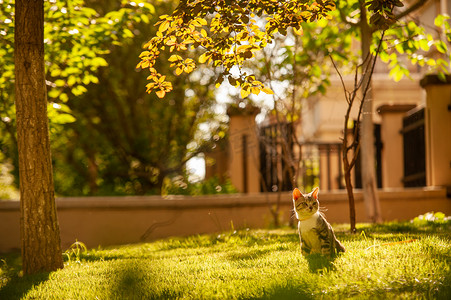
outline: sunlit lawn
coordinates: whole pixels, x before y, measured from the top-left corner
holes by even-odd
[[[208,235],[162,240],[150,243],[91,250],[79,256],[73,255],[64,269],[53,273],[24,277],[19,277],[20,265],[18,253],[0,256],[0,299],[165,299],[169,298],[204,299],[216,298],[223,299],[315,299],[319,298],[400,299],[451,299],[451,232],[449,222],[445,225],[430,224],[423,226],[415,226],[409,223],[394,223],[374,226],[361,224],[357,227],[360,233],[356,235],[345,234],[346,226],[335,226],[338,236],[347,249],[346,253],[332,260],[316,256],[305,259],[300,253],[296,229],[289,228],[274,230],[244,230],[216,235]],[[411,241],[406,243],[388,244],[399,241]]]

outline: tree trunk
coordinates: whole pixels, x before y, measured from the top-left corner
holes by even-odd
[[[15,80],[17,131],[19,162],[20,194],[21,210],[21,237],[23,272],[29,274],[46,271],[52,271],[63,267],[60,237],[55,201],[48,126],[44,60],[44,13],[43,0],[15,0]]]
[[[347,164],[347,158],[346,161],[347,165],[345,167],[345,182],[348,198],[349,205],[350,221],[350,229],[351,233],[356,233],[356,220],[355,205],[355,201],[354,197],[352,184],[351,179],[351,173],[350,175],[351,169],[348,162]]]
[[[360,1],[361,5],[361,18],[360,22],[361,36],[362,57],[364,61],[363,68],[363,75],[364,77],[362,86],[364,91],[368,85],[368,90],[363,104],[360,130],[361,144],[361,156],[362,184],[364,201],[367,214],[370,219],[374,222],[382,222],[379,200],[377,192],[377,186],[375,170],[374,136],[373,115],[373,96],[370,78],[371,74],[370,69],[367,65],[371,64],[370,55],[370,47],[372,39],[372,32],[367,20],[366,13],[366,9],[364,5],[364,1]]]

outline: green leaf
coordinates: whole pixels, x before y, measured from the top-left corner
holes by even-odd
[[[426,62],[426,64],[433,67],[434,66],[436,66],[436,61],[433,59],[427,59]]]
[[[53,89],[53,88],[49,90],[47,96],[50,98],[57,98],[59,96],[60,92],[58,89]]]
[[[61,69],[57,68],[55,69],[53,69],[50,74],[51,77],[58,77],[61,73]]]
[[[77,81],[77,77],[73,75],[69,76],[69,77],[67,81],[67,85],[69,86],[73,86]]]
[[[71,93],[75,96],[79,96],[86,92],[88,90],[82,85],[79,85],[75,86],[75,87],[71,89]]]
[[[420,47],[422,50],[427,52],[428,50],[429,52],[429,48],[430,48],[427,40],[426,39],[422,39],[420,40],[419,41]]]
[[[91,64],[94,66],[98,66],[102,67],[104,66],[108,66],[108,65],[107,61],[104,58],[100,57],[94,57],[96,58],[92,59]]]
[[[58,79],[54,82],[57,87],[63,87],[65,85],[65,81],[61,79]]]
[[[404,54],[404,49],[402,43],[399,43],[395,45],[396,50],[401,54]]]
[[[150,21],[147,15],[143,14],[140,16],[142,21],[143,22],[147,24],[150,22]]]
[[[446,216],[445,214],[441,212],[438,212],[434,214],[434,217],[439,220],[444,220],[445,216]]]
[[[52,120],[53,123],[58,124],[65,124],[72,123],[76,121],[76,118],[73,116],[69,114],[65,114],[66,113],[62,114],[58,114],[58,115],[53,117]]]
[[[448,81],[446,80],[446,76],[443,72],[439,72],[437,75],[439,79],[443,82],[444,82]]]
[[[436,43],[436,47],[438,51],[442,53],[446,53],[447,51],[447,46],[443,41],[439,41]]]
[[[396,82],[401,80],[403,76],[404,75],[402,70],[400,66],[398,65],[397,65],[389,72],[389,76],[393,78]]]
[[[438,27],[441,27],[442,26],[444,22],[444,18],[443,15],[439,15],[435,18],[434,23],[434,25]]]
[[[59,95],[59,99],[63,102],[66,103],[69,99],[68,95],[66,93],[62,93]]]

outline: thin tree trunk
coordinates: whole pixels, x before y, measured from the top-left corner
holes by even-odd
[[[345,173],[345,183],[347,191],[348,197],[349,206],[350,218],[350,229],[351,233],[356,233],[356,220],[355,205],[355,201],[354,197],[352,184],[351,179],[351,175],[350,173],[352,168],[350,166],[347,158],[343,158]]]
[[[362,69],[365,70],[363,74],[363,88],[368,87],[362,110],[362,118],[360,130],[361,146],[362,185],[365,208],[368,216],[373,222],[381,222],[382,220],[378,195],[377,192],[377,184],[375,170],[374,135],[373,116],[373,96],[371,84],[371,72],[365,71],[370,69],[366,65],[371,63],[369,58],[371,41],[372,37],[372,32],[367,20],[366,13],[366,9],[364,5],[364,1],[360,1],[361,5],[361,18],[360,22],[361,36],[362,57],[365,61]]]
[[[48,125],[44,59],[44,17],[43,0],[16,0],[15,5],[15,79],[17,130],[19,161],[20,194],[21,210],[21,237],[23,272],[29,274],[46,271],[52,271],[63,267],[60,235],[55,202]]]

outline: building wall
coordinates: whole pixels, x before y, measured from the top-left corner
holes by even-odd
[[[248,193],[260,193],[260,159],[259,138],[255,121],[256,114],[244,114],[242,115],[230,115],[229,128],[229,139],[228,164],[229,175],[233,184],[239,192]]]
[[[344,91],[340,81],[334,76],[331,80],[331,85],[324,96],[307,99],[304,106],[302,123],[303,137],[306,141],[329,142],[339,142],[343,131],[344,123],[343,123],[347,108],[347,103],[344,96]],[[373,76],[373,83],[372,87],[374,95],[373,106],[373,119],[375,123],[380,123],[381,119],[377,112],[376,108],[383,105],[404,104],[412,104],[419,105],[424,103],[424,92],[418,82],[421,78],[419,74],[412,74],[412,79],[405,78],[398,82],[388,77],[388,73],[375,73]],[[348,90],[351,90],[353,83],[353,76],[348,76],[344,78]],[[358,111],[359,102],[357,100],[351,113],[351,119],[356,119]]]
[[[67,249],[76,239],[84,243],[89,247],[106,246],[144,242],[167,237],[214,233],[246,228],[267,228],[273,221],[268,207],[277,203],[279,193],[241,195],[240,194],[190,197],[181,196],[161,197],[157,196],[60,198],[56,200],[63,249]],[[451,199],[446,197],[446,188],[437,189],[396,189],[379,191],[383,216],[384,220],[409,220],[428,211],[440,211],[451,216]],[[20,245],[20,233],[19,229],[20,215],[18,201],[0,201],[0,252],[19,250]],[[343,190],[334,192],[320,192],[319,199],[322,207],[326,207],[325,215],[331,223],[349,223],[349,212],[347,195]],[[280,198],[281,224],[287,224],[293,220],[291,193],[282,193]],[[369,222],[366,216],[361,191],[355,191],[357,222]]]
[[[426,91],[426,111],[425,115],[426,141],[426,173],[427,185],[432,186],[451,186],[451,95],[451,76],[447,76],[447,82],[440,81],[436,76],[426,76],[422,81],[422,85]]]
[[[415,108],[416,104],[395,104],[393,105],[383,105],[378,107],[377,110],[381,118],[381,138],[383,142],[382,155],[382,186],[385,188],[403,187],[404,169],[404,146],[402,128],[403,130],[403,119],[407,112]]]

